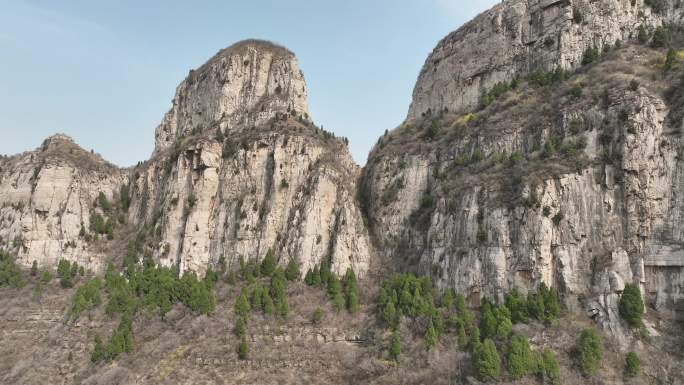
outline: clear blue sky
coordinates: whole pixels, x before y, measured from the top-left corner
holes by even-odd
[[[355,161],[364,165],[369,150],[381,132],[396,126],[405,118],[416,78],[427,55],[442,37],[498,1],[494,0],[384,0],[307,1],[300,0],[184,1],[0,0],[0,154],[12,154],[37,147],[51,133],[65,132],[86,149],[93,149],[117,165],[127,166],[148,158],[152,150],[154,129],[170,106],[176,86],[192,68],[200,66],[220,49],[245,38],[256,38],[274,41],[289,48],[297,55],[308,85],[310,113],[314,121],[341,136],[348,136]]]

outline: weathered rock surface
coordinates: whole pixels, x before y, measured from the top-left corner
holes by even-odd
[[[618,335],[625,335],[620,329],[617,305],[625,282],[641,283],[651,307],[671,315],[677,302],[683,298],[684,240],[679,229],[684,206],[679,199],[681,160],[681,117],[673,119],[681,107],[662,92],[671,80],[654,81],[662,72],[647,63],[665,53],[631,46],[611,53],[605,62],[568,80],[564,85],[539,90],[526,86],[506,94],[491,106],[471,116],[445,115],[433,118],[439,128],[433,140],[425,135],[434,126],[430,119],[401,127],[383,138],[370,155],[364,181],[364,191],[371,227],[378,242],[377,249],[394,258],[395,263],[430,274],[441,284],[469,294],[474,302],[483,296],[501,299],[512,287],[535,288],[540,281],[557,287],[565,296],[568,307],[578,312],[588,312]],[[553,140],[560,154],[545,156],[545,145]],[[508,160],[515,152],[517,161]]]
[[[92,206],[101,191],[112,201],[127,177],[121,170],[77,146],[70,137],[59,134],[46,139],[39,149],[0,160],[0,247],[14,251],[22,265],[30,267],[35,260],[39,267],[56,266],[59,259],[74,261],[95,271],[100,270],[106,255],[97,246],[97,242],[87,242],[80,231],[82,227],[89,229],[91,213],[101,210]]]
[[[178,265],[182,272],[189,270],[201,273],[209,266],[215,266],[222,255],[229,266],[236,268],[240,260],[261,259],[270,248],[284,265],[293,257],[305,270],[324,260],[329,261],[336,272],[341,273],[351,266],[362,276],[369,267],[370,249],[363,220],[354,200],[360,169],[353,161],[344,143],[312,125],[306,113],[306,88],[295,58],[289,51],[265,42],[245,41],[222,51],[189,77],[179,86],[173,107],[157,130],[157,146],[152,159],[136,172],[131,221],[151,223],[158,228],[156,257],[165,265]]]
[[[664,6],[655,10],[639,1],[608,0],[597,1],[579,0],[506,0],[480,15],[443,39],[428,57],[422,69],[413,93],[413,99],[408,114],[408,120],[416,120],[427,112],[438,112],[447,109],[453,112],[462,112],[475,109],[483,92],[492,88],[498,83],[507,82],[537,70],[570,69],[579,67],[586,48],[595,47],[602,49],[619,41],[627,41],[636,37],[639,26],[651,29],[664,23],[680,21],[683,12],[678,1],[657,1]]]
[[[306,85],[296,57],[287,49],[265,41],[245,40],[224,49],[197,70],[191,70],[189,75],[177,88],[172,107],[156,130],[155,135],[156,151],[169,147],[179,138],[209,128],[217,128],[229,132],[235,129],[261,125],[274,118],[276,114],[285,112],[308,117]]]

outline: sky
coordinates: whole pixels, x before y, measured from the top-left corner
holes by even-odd
[[[382,133],[399,125],[406,117],[414,84],[425,59],[440,39],[498,1],[494,0],[308,0],[245,0],[237,1],[135,0],[101,1],[83,0],[0,0],[0,154],[13,154],[36,148],[49,135],[60,132],[72,136],[83,148],[92,149],[113,163],[123,167],[148,159],[154,147],[154,130],[170,107],[176,86],[186,77],[190,69],[197,68],[221,49],[246,38],[270,40],[287,47],[296,54],[307,83],[309,111],[314,121],[339,135],[349,137],[351,153],[358,164],[365,164],[369,150]]]

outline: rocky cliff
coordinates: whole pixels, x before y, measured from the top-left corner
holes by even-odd
[[[101,247],[101,242],[86,235],[91,227],[92,214],[104,212],[95,203],[101,192],[111,202],[119,193],[120,186],[126,183],[126,174],[100,157],[84,150],[75,144],[71,138],[59,134],[46,139],[38,149],[0,160],[0,247],[13,251],[24,266],[29,267],[35,262],[40,266],[56,266],[59,259],[75,261],[95,271],[100,270],[107,255]]]
[[[518,39],[530,39],[529,32],[521,29],[537,8],[513,0],[497,6],[442,41],[422,70],[407,123],[382,137],[370,155],[364,178],[364,202],[379,250],[399,266],[429,274],[442,285],[469,294],[475,304],[482,297],[501,299],[513,287],[532,289],[541,281],[558,288],[565,296],[567,307],[576,312],[592,316],[622,336],[616,305],[626,281],[641,284],[650,306],[672,317],[684,296],[684,255],[681,251],[680,219],[684,210],[679,198],[682,119],[679,76],[676,71],[664,72],[665,51],[625,43],[618,50],[603,49],[604,55],[576,71],[544,70],[577,67],[580,53],[599,36],[611,44],[632,29],[612,12],[634,15],[639,24],[660,17],[641,4],[631,7],[628,2],[551,3],[541,8],[544,15],[583,8],[583,22],[578,25],[569,14],[560,23],[538,28],[532,45],[522,44],[514,56],[507,31],[515,30]],[[547,33],[558,37],[552,55],[533,49]],[[505,63],[493,64],[489,54],[472,52],[485,48],[488,53],[498,52]],[[486,106],[476,106],[482,95],[495,95]],[[485,86],[504,81],[495,94]],[[504,27],[514,13],[517,27]],[[577,36],[579,44],[567,45],[570,36]],[[659,11],[672,16],[671,6]],[[524,75],[534,68],[542,68],[531,76]],[[612,21],[593,25],[606,16]],[[527,65],[548,60],[542,67]],[[613,35],[602,28],[613,28]]]
[[[572,69],[581,65],[584,52],[589,48],[596,47],[600,50],[619,41],[628,41],[637,37],[640,26],[650,30],[665,23],[678,22],[682,16],[682,9],[678,1],[641,1],[610,0],[600,1],[574,0],[505,0],[448,35],[440,42],[426,60],[413,92],[413,99],[408,114],[408,120],[418,119],[427,113],[444,111],[463,112],[475,108],[483,92],[492,88],[498,83],[507,82],[537,70]]]
[[[132,222],[149,224],[155,228],[155,255],[164,265],[178,265],[181,271],[191,270],[202,272],[209,266],[216,266],[223,255],[228,266],[237,267],[240,260],[261,259],[271,248],[283,264],[294,258],[306,269],[324,260],[329,261],[335,271],[342,273],[350,266],[363,275],[368,268],[370,253],[364,222],[354,200],[360,169],[352,160],[344,141],[314,126],[308,117],[304,79],[293,54],[282,47],[259,41],[245,41],[223,50],[184,80],[178,88],[172,107],[156,131],[156,146],[152,159],[136,170],[133,182],[133,203],[129,218]]]

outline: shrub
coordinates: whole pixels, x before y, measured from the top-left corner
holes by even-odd
[[[570,95],[574,98],[578,99],[582,97],[583,93],[583,90],[581,85],[577,85],[570,89]]]
[[[392,360],[393,360],[397,361],[401,353],[401,342],[399,333],[395,331],[393,334],[389,350],[389,354]]]
[[[642,318],[644,311],[644,304],[639,287],[635,284],[627,283],[625,287],[619,302],[619,312],[622,318],[632,327],[639,327],[643,325]]]
[[[38,267],[37,262],[38,261],[34,260],[31,267],[30,273],[33,277],[37,276],[38,272]]]
[[[651,46],[654,48],[665,48],[670,46],[671,42],[671,32],[669,28],[661,26],[658,26],[654,32],[651,42]]]
[[[560,371],[560,367],[557,360],[554,352],[546,347],[541,355],[539,359],[538,368],[538,372],[539,374],[545,382],[544,383],[551,385],[561,385]]]
[[[312,316],[312,323],[317,325],[321,323],[321,322],[325,316],[324,310],[319,307],[317,307]]]
[[[627,377],[636,377],[640,374],[641,370],[641,362],[639,358],[635,352],[629,352],[626,357],[625,373]]]
[[[598,60],[600,56],[600,53],[598,48],[594,46],[590,47],[589,47],[584,51],[582,59],[582,65],[587,65],[592,63]]]
[[[586,375],[592,375],[597,373],[599,363],[603,356],[603,342],[601,337],[592,329],[584,329],[581,334],[578,342],[579,364],[582,373]]]
[[[23,287],[25,283],[20,268],[16,265],[15,260],[9,253],[0,250],[0,287],[4,286],[8,286],[12,287],[19,288]]]
[[[511,339],[507,357],[507,367],[509,373],[513,379],[519,379],[526,375],[533,373],[536,368],[536,362],[528,341],[526,337],[518,335],[514,335]]]
[[[501,364],[499,355],[494,342],[490,339],[485,339],[483,343],[476,346],[472,356],[474,368],[478,378],[483,381],[491,381],[498,380],[500,376]]]
[[[672,68],[676,61],[677,57],[677,53],[674,49],[670,48],[667,53],[666,60],[663,69],[665,72],[669,72]]]

